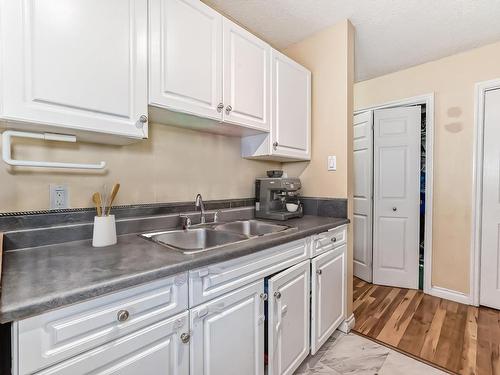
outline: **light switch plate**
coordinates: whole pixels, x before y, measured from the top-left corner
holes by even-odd
[[[62,209],[69,208],[69,191],[67,185],[62,185],[50,184],[49,188],[50,196],[50,209]]]
[[[327,169],[329,171],[336,171],[336,156],[328,156]]]

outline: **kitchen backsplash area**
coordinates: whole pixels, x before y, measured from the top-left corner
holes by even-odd
[[[93,219],[95,215],[95,208],[83,208],[54,211],[33,211],[6,213],[0,214],[0,232],[5,232],[4,242],[6,250],[30,247],[36,243],[38,246],[92,238]],[[136,233],[143,231],[153,231],[165,227],[166,224],[177,225],[180,213],[192,213],[194,223],[200,214],[195,212],[194,201],[183,202],[130,205],[112,207],[117,220],[116,225],[117,234]],[[240,199],[210,200],[205,202],[205,209],[209,211],[209,221],[213,220],[214,210],[223,210],[222,221],[232,220],[233,216],[252,218],[254,214],[254,206],[255,200],[251,198]],[[347,199],[339,198],[324,198],[300,197],[304,207],[304,214],[328,217],[341,218],[347,218]]]
[[[150,124],[150,139],[124,146],[118,146],[87,143],[58,143],[49,144],[37,141],[16,139],[13,148],[16,158],[35,160],[61,160],[81,163],[104,160],[108,163],[105,171],[46,170],[30,168],[20,169],[8,167],[0,168],[0,180],[2,184],[0,191],[0,212],[44,210],[49,209],[49,184],[63,184],[68,187],[70,208],[92,207],[91,194],[105,184],[121,183],[120,193],[115,203],[119,205],[129,205],[168,202],[190,201],[200,191],[207,200],[234,198],[245,198],[253,195],[254,180],[258,176],[265,176],[266,170],[273,169],[280,169],[282,163],[265,161],[241,159],[240,138],[224,136],[170,126]]]

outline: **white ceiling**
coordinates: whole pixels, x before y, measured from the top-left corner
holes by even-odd
[[[345,18],[350,19],[356,30],[355,68],[357,81],[365,80],[486,44],[500,40],[500,0],[495,0],[202,0],[208,4],[228,15],[278,48],[284,48],[322,29],[332,25]]]

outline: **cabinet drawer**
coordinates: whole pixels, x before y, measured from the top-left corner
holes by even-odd
[[[101,375],[118,374],[122,375],[149,374],[167,375],[171,374],[182,375],[189,375],[189,343],[182,343],[180,336],[189,330],[188,312],[186,311],[169,319],[163,320],[143,329],[113,341],[54,366],[37,373],[39,375],[81,375],[88,374]]]
[[[208,301],[216,297],[245,285],[251,282],[259,279],[298,263],[308,258],[306,243],[305,239],[301,239],[296,241],[225,262],[191,271],[189,273],[190,294],[189,297],[190,306],[194,306]]]
[[[347,226],[343,226],[338,228],[335,228],[329,231],[316,235],[312,237],[310,257],[314,257],[320,254],[338,247],[346,243],[347,235]]]
[[[16,323],[19,370],[19,375],[27,374],[49,366],[113,340],[117,339],[137,330],[179,313],[187,309],[188,288],[187,283],[187,274],[184,273],[123,291],[23,320]]]

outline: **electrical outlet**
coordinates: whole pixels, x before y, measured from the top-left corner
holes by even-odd
[[[336,156],[328,156],[327,166],[327,170],[330,171],[336,171]]]
[[[67,185],[58,185],[52,184],[49,186],[50,202],[50,209],[62,209],[69,208],[69,191]]]

